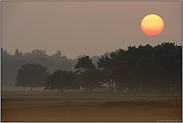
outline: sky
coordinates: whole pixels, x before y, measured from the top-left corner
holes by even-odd
[[[62,2],[64,1],[56,2],[4,2],[1,3],[1,28],[2,28],[1,32],[2,36],[1,41],[1,47],[13,55],[17,48],[24,53],[31,52],[36,49],[45,50],[48,55],[52,55],[59,50],[67,57],[72,59],[76,58],[80,55],[90,55],[88,56],[102,55],[107,52],[110,52],[120,48],[126,50],[128,46],[136,46],[149,44],[155,46],[164,42],[173,42],[178,45],[182,45],[181,34],[181,2],[159,2],[161,1],[153,2],[144,2],[140,1],[130,2],[121,1],[117,2]],[[152,13],[159,15],[163,19],[165,26],[163,30],[160,34],[154,36],[150,36],[142,32],[140,24],[143,18],[147,15]]]

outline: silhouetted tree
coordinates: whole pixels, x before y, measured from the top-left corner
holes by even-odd
[[[87,92],[91,92],[93,88],[100,87],[101,87],[102,83],[101,80],[102,82],[101,76],[102,78],[101,74],[102,75],[100,71],[96,69],[95,65],[93,64],[92,60],[89,59],[89,56],[84,56],[80,58],[75,66],[75,69],[78,75],[81,82],[81,87],[85,88]]]
[[[162,80],[161,78],[163,71],[162,69],[157,67],[155,63],[151,60],[149,59],[144,59],[146,58],[142,59],[138,61],[134,70],[134,80],[135,78],[137,88],[142,88],[144,92],[147,92],[149,88],[157,88],[158,86],[162,86]]]
[[[176,46],[175,43],[171,43],[167,42],[168,43],[163,43],[154,47],[153,57],[152,57],[158,67],[162,67],[164,71],[162,77],[163,75],[163,79],[162,81],[164,86],[164,90],[171,90],[176,87],[177,89],[178,87],[180,91],[181,89],[181,79],[180,75],[182,70],[182,64],[181,66],[182,60],[182,47],[180,46]],[[177,79],[178,78],[180,79]]]
[[[79,83],[77,75],[74,72],[70,71],[64,71],[58,70],[56,71],[52,74],[45,78],[46,84],[45,90],[46,89],[50,89],[50,90],[54,89],[58,89],[61,93],[65,91],[63,90],[70,89],[79,89]]]
[[[105,55],[106,56],[102,56],[97,63],[98,65],[98,69],[100,69],[101,70],[103,74],[103,78],[102,81],[108,83],[110,87],[110,91],[113,92],[113,81],[108,75],[110,74],[112,67],[112,59]]]
[[[49,75],[47,72],[46,68],[38,64],[33,64],[27,63],[29,64],[24,65],[17,71],[18,75],[16,78],[16,80],[17,80],[15,84],[17,88],[18,87],[31,87],[31,91],[33,87],[44,87],[45,85],[45,77]]]
[[[123,89],[128,88],[130,88],[132,79],[132,75],[130,69],[125,65],[122,65],[115,67],[112,71],[110,75],[110,76],[115,82],[117,90],[117,92],[121,93]]]
[[[103,78],[102,72],[97,69],[88,69],[81,73],[82,74],[78,76],[80,76],[81,86],[81,87],[86,89],[86,92],[92,92],[93,89],[98,87],[101,88],[103,84],[102,82],[102,78]]]
[[[1,53],[2,57],[0,58],[5,59],[13,60],[12,59],[12,55],[11,54],[6,51],[8,50],[4,50],[2,47],[1,49]]]
[[[11,80],[12,85],[15,85],[16,78],[17,74],[17,70],[21,68],[22,66],[23,65],[28,63],[25,61],[26,60],[20,59],[15,61],[9,66],[11,67],[11,71],[9,71],[11,74],[11,78],[12,82]]]
[[[21,50],[20,52],[18,48],[17,50],[16,48],[15,53],[13,57],[14,57],[14,60],[23,59],[23,55]]]
[[[135,53],[135,49],[136,51],[137,49],[133,47],[128,47],[129,49],[129,51],[126,51],[122,49],[118,49],[120,50],[115,54],[116,55],[112,57],[113,64],[112,62],[112,64],[114,69],[117,65],[118,66],[123,64],[127,66],[128,66],[132,71],[134,67],[136,62],[138,61],[138,57],[135,55],[138,53]]]
[[[86,70],[93,69],[95,69],[96,68],[94,64],[93,65],[92,60],[89,59],[89,56],[84,56],[86,57],[83,57],[79,59],[78,60],[77,65],[76,63],[75,68],[76,72],[80,73]]]
[[[41,50],[37,49],[29,53],[23,53],[16,48],[14,56],[10,54],[1,47],[2,57],[2,85],[11,85],[15,80],[17,69],[20,69],[23,64],[30,63],[35,63],[40,64],[46,68],[51,73],[58,69],[65,70],[71,70],[76,69],[78,77],[82,78],[82,82],[84,82],[84,78],[89,78],[89,73],[93,74],[92,71],[94,72],[97,67],[102,74],[100,74],[101,78],[100,83],[109,82],[111,93],[113,89],[112,87],[113,83],[112,78],[108,74],[115,68],[121,65],[126,65],[129,69],[131,74],[133,72],[130,88],[134,87],[137,89],[142,88],[147,91],[152,88],[162,91],[177,91],[181,92],[182,86],[182,46],[178,46],[170,42],[166,42],[153,47],[148,44],[144,46],[141,45],[137,47],[135,46],[128,46],[128,50],[118,49],[115,51],[110,53],[106,52],[103,56],[96,56],[90,57],[84,55],[72,60],[63,55],[59,49],[54,55],[50,56],[46,54],[45,50]],[[92,81],[87,81],[85,84],[90,83]],[[83,79],[80,75],[83,73]],[[97,65],[96,63],[96,59],[98,59]],[[81,85],[84,87],[84,83]]]
[[[97,65],[98,59],[101,57],[99,56],[93,56],[89,58],[92,60],[93,64],[95,64],[96,68],[98,64]]]
[[[153,50],[155,49],[150,45],[148,44],[144,46],[141,46],[143,45],[138,46],[137,50],[136,53],[137,51],[136,57],[137,55],[139,59],[143,58],[152,59]]]

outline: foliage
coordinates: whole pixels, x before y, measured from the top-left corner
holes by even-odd
[[[74,72],[70,71],[64,71],[58,70],[56,71],[52,74],[45,78],[46,83],[46,87],[45,88],[53,90],[51,89],[57,89],[61,92],[62,92],[67,89],[75,89],[79,88],[79,83],[78,78]]]
[[[98,69],[101,70],[102,74],[103,74],[102,78],[102,82],[104,83],[108,83],[110,86],[110,91],[113,92],[113,83],[112,79],[108,76],[110,74],[112,67],[112,59],[105,55],[101,57],[97,63],[98,65]]]
[[[182,60],[182,46],[178,46],[173,43],[163,43],[154,47],[153,47],[148,44],[144,46],[139,45],[138,49],[136,46],[129,46],[127,51],[120,49],[116,52],[111,53],[111,58],[112,56],[111,62],[112,68],[116,68],[115,67],[123,64],[129,67],[131,72],[133,73],[133,86],[138,90],[139,88],[148,90],[151,88],[155,88],[157,92],[157,90],[162,90],[160,91],[166,90],[170,90],[173,88],[177,88],[177,90],[181,90],[181,82],[182,76],[181,78],[182,72],[181,74],[182,68],[182,64],[181,66]]]
[[[90,70],[85,70],[85,71],[80,74],[82,75],[79,75],[81,83],[81,87],[86,89],[86,92],[91,92],[92,90],[93,89],[99,87],[101,88],[103,84],[102,81],[103,75],[101,71],[97,69],[88,69]]]
[[[14,78],[11,76],[13,76],[12,71],[12,67],[11,66],[13,63],[13,61],[9,59],[5,58],[3,60],[2,58],[1,64],[2,62],[1,70],[2,74],[1,75],[1,83],[3,87],[7,87],[7,86],[11,85],[12,80],[13,81],[16,81],[14,76]]]
[[[57,69],[58,65],[53,61],[51,61],[47,58],[41,57],[39,57],[34,59],[33,58],[32,63],[39,64],[40,64],[45,67],[46,67],[48,72],[51,73],[52,73]]]
[[[18,74],[16,78],[16,80],[17,80],[15,84],[17,88],[18,87],[32,87],[30,88],[37,87],[44,87],[45,85],[45,77],[49,75],[48,74],[46,71],[46,68],[38,64],[31,64],[30,63],[23,65],[17,72]]]
[[[19,51],[19,49],[17,49],[16,48],[15,53],[13,57],[15,57],[13,58],[17,60],[18,59],[22,59],[23,57],[22,51]]]
[[[155,63],[152,60],[148,59],[144,59],[146,58],[142,59],[138,61],[134,70],[134,78],[138,87],[144,88],[149,87],[153,87],[160,86],[161,79],[159,78],[161,77],[163,72],[162,69],[158,68]]]
[[[69,71],[70,70],[71,71],[72,70],[72,66],[71,62],[64,61],[62,62],[58,65],[58,68],[62,70],[66,70]]]
[[[124,81],[119,80],[115,78],[117,88],[123,88],[127,87],[132,89],[135,91],[146,90],[150,90],[154,89],[154,92],[159,91],[177,91],[181,92],[182,86],[182,46],[178,46],[171,42],[167,42],[160,44],[152,47],[152,46],[148,44],[144,46],[128,46],[127,50],[122,49],[118,49],[115,51],[110,53],[106,52],[103,56],[94,56],[89,58],[89,56],[80,56],[77,58],[72,60],[67,58],[66,56],[62,55],[61,51],[58,50],[55,54],[50,56],[46,54],[45,50],[41,50],[37,49],[29,53],[23,53],[17,48],[14,55],[9,54],[7,51],[1,48],[2,56],[2,85],[11,85],[15,80],[17,73],[17,69],[20,69],[23,64],[30,63],[37,63],[47,68],[48,72],[53,73],[56,69],[67,70],[67,71],[75,69],[77,75],[80,79],[78,80],[83,88],[87,89],[88,91],[100,86],[104,83],[109,83],[111,92],[112,92],[113,88],[113,83],[112,79],[115,76],[111,76],[114,72]],[[124,79],[122,75],[124,71],[128,71],[131,75],[131,80],[125,84]],[[122,68],[118,67],[123,65],[123,71],[118,71],[117,68],[122,70]],[[98,61],[95,67],[96,60],[98,57]],[[129,70],[125,70],[125,65]],[[120,81],[120,85],[118,82]]]
[[[110,75],[111,78],[115,81],[118,92],[120,92],[123,90],[121,89],[129,88],[131,85],[131,81],[132,75],[129,68],[125,65],[122,65],[115,67],[112,71]]]
[[[78,60],[77,64],[75,66],[75,70],[78,72],[83,72],[83,71],[96,68],[94,64],[93,65],[92,60],[89,59],[89,56],[84,56],[86,57],[82,57],[79,59]]]
[[[46,54],[45,50],[37,49],[36,49],[31,52],[23,53],[18,49],[16,49],[14,54],[12,55],[2,48],[1,47],[2,59],[2,65],[3,69],[2,70],[2,87],[14,87],[15,85],[16,78],[17,74],[17,70],[21,68],[22,66],[23,65],[27,63],[32,63],[39,64],[43,66],[47,69],[49,73],[53,73],[54,71],[58,69],[69,70],[73,70],[74,65],[73,60],[69,60],[67,57],[63,56],[62,55],[61,51],[57,51],[55,54],[50,56]],[[9,62],[10,61],[12,62]]]
[[[110,58],[107,56],[101,56],[103,57],[99,58],[98,63],[97,61],[98,67],[99,69],[106,70],[110,69],[111,65],[112,61],[111,63],[111,58]]]
[[[100,87],[102,86],[102,80],[103,74],[97,69],[96,68],[92,61],[92,60],[89,59],[89,56],[84,56],[80,58],[75,66],[76,72],[77,72],[80,79],[80,83],[81,87],[86,89],[86,92],[91,92],[93,88]]]

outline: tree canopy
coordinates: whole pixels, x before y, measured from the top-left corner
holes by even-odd
[[[45,85],[45,77],[49,75],[48,74],[46,68],[38,64],[31,64],[30,63],[23,65],[17,72],[18,74],[16,78],[16,80],[17,80],[15,84],[17,88],[18,87],[31,87],[31,89],[34,87],[44,87]]]
[[[93,89],[99,87],[99,88],[102,87],[103,83],[102,85],[102,79],[103,75],[101,71],[97,69],[91,69],[87,70],[81,73],[81,75],[79,75],[81,83],[80,84],[82,88],[86,89],[86,92],[91,92],[92,90]]]
[[[120,49],[115,52],[111,53],[110,65],[107,65],[112,69],[113,69],[118,66],[122,65],[126,65],[130,70],[132,74],[133,82],[132,80],[133,86],[134,87],[135,85],[136,90],[140,89],[144,90],[152,90],[153,87],[156,91],[168,90],[172,90],[175,89],[180,91],[181,89],[182,71],[182,64],[181,66],[182,60],[182,46],[178,46],[174,44],[176,43],[171,43],[167,42],[153,47],[148,44],[144,46],[141,45],[137,47],[135,46],[129,46],[127,51]],[[103,61],[98,65],[100,68],[102,63],[106,63],[110,60],[102,58]]]
[[[132,76],[130,69],[125,65],[122,65],[115,67],[110,74],[110,76],[115,82],[117,88],[117,92],[121,93],[120,92],[123,90],[121,89],[129,88],[131,86]]]
[[[122,49],[118,49],[115,51],[110,53],[106,52],[103,56],[95,56],[91,57],[87,56],[80,56],[74,60],[70,59],[63,55],[62,55],[61,51],[57,51],[54,55],[50,56],[46,54],[45,50],[40,50],[36,49],[30,53],[23,53],[17,48],[14,55],[9,54],[6,50],[1,49],[2,53],[2,85],[8,85],[12,82],[16,82],[15,78],[17,73],[17,69],[22,69],[21,66],[27,63],[34,63],[39,64],[43,66],[47,69],[49,73],[53,73],[58,69],[70,71],[76,71],[77,78],[79,78],[79,86],[84,88],[89,91],[96,87],[100,87],[104,83],[109,83],[111,92],[113,92],[113,82],[117,89],[122,91],[125,87],[135,91],[158,91],[181,91],[182,87],[182,45],[178,46],[173,43],[167,42],[153,46],[148,44],[144,46],[128,46],[126,50]],[[21,83],[22,79],[17,78],[16,86],[24,85],[26,83]],[[66,77],[65,73],[61,73]],[[71,75],[69,73],[68,77]]]
[[[86,57],[82,57],[79,59],[78,60],[77,65],[76,63],[75,68],[76,72],[82,72],[86,70],[93,69],[95,69],[96,68],[94,64],[93,65],[92,60],[89,59],[89,56],[84,56]]]
[[[74,72],[70,71],[64,71],[58,70],[56,71],[52,74],[48,76],[45,78],[46,84],[45,90],[46,89],[50,89],[50,90],[54,89],[58,89],[60,92],[64,92],[64,90],[69,89],[78,89],[80,87],[79,84],[78,78]]]

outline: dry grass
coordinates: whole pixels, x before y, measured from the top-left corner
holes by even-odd
[[[56,91],[48,92],[41,91],[25,92],[14,92],[9,91],[7,92],[2,92],[2,107],[1,105],[2,110],[1,115],[2,121],[48,121],[50,122],[55,121],[59,122],[60,121],[104,121],[147,121],[168,120],[174,120],[182,121],[182,100],[180,95],[154,95],[130,94],[92,93],[71,93],[67,92],[62,94]]]

